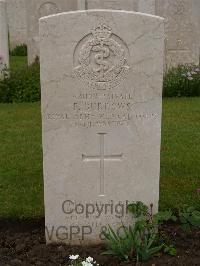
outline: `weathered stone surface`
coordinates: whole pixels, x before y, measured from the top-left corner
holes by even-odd
[[[136,11],[145,13],[150,14],[155,14],[155,0],[79,0],[79,2],[78,9],[104,9],[119,10]],[[84,7],[85,5],[85,8],[82,8]]]
[[[39,20],[41,17],[62,12],[74,10],[77,10],[77,1],[73,0],[67,0],[69,1],[61,0],[49,0],[51,1],[43,0],[26,0],[27,18],[28,30],[28,60],[29,64],[33,62],[34,61],[36,56],[39,56]]]
[[[194,24],[193,27],[195,31],[195,38],[196,36],[198,41],[199,55],[199,59],[200,57],[200,1],[198,0],[194,0],[192,2],[192,6],[193,14],[192,16]]]
[[[155,14],[155,0],[139,0],[138,3],[138,11],[141,12],[149,14],[153,14],[151,15]]]
[[[27,28],[26,9],[26,0],[6,0],[7,6],[7,12],[9,29],[9,33],[10,45],[11,49],[20,44],[27,44]]]
[[[0,0],[0,76],[1,74],[1,70],[7,66],[8,68],[9,64],[9,54],[8,37],[8,27],[7,22],[6,7],[6,3],[4,0]]]
[[[110,9],[134,11],[137,11],[138,4],[138,0],[102,0],[86,0],[86,8],[89,9]]]
[[[193,1],[189,0],[157,0],[156,5],[156,14],[165,18],[166,18],[165,22],[166,40],[166,69],[181,64],[191,64],[189,63],[198,64],[199,62],[199,53],[198,36],[194,26],[193,17],[193,10],[192,5]]]
[[[85,10],[86,8],[86,0],[77,0],[77,10]]]
[[[131,218],[126,211],[127,202],[140,200],[148,204],[153,203],[156,211],[158,207],[159,187],[161,124],[162,90],[164,39],[164,23],[162,18],[138,13],[122,11],[92,11],[71,12],[47,17],[40,20],[40,51],[42,96],[43,140],[46,231],[47,242],[62,242],[76,244],[101,243],[101,230],[109,224],[117,229],[121,222],[128,223]]]

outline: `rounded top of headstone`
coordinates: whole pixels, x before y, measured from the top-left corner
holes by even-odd
[[[155,19],[159,20],[164,21],[164,18],[159,16],[149,14],[138,12],[132,11],[118,10],[100,9],[91,9],[89,10],[82,10],[66,12],[59,13],[47,16],[40,18],[40,21],[53,19],[58,17],[62,17],[70,15],[73,15],[71,16],[78,14],[78,15],[85,14],[100,14],[104,13],[107,14],[111,13],[127,15],[133,15],[136,17],[143,17],[156,20]]]

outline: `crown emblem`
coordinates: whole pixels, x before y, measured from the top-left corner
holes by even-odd
[[[104,40],[110,38],[110,37],[112,33],[112,29],[108,26],[102,23],[100,25],[93,30],[92,31],[93,36],[97,39],[100,40]]]

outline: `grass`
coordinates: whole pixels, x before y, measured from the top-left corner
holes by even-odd
[[[0,147],[1,145],[0,154],[0,217],[32,217],[43,216],[43,193],[42,170],[42,156],[41,133],[40,103],[36,103],[34,104],[0,104]]]
[[[162,142],[161,157],[161,171],[160,204],[160,209],[181,207],[184,204],[195,206],[200,209],[200,195],[197,196],[196,189],[200,187],[200,98],[164,98],[163,113]]]
[[[20,68],[24,66],[25,65],[27,65],[27,57],[25,56],[11,56],[10,59],[10,66],[11,70],[15,70]]]
[[[9,218],[22,217],[37,217],[44,216],[43,191],[42,166],[41,122],[40,107],[40,103],[28,104],[4,104],[0,105],[0,137],[1,141],[0,158],[0,216]],[[163,108],[162,150],[161,153],[161,181],[160,204],[160,209],[171,208],[176,208],[185,204],[189,204],[200,208],[200,196],[197,195],[196,189],[200,187],[200,98],[173,98],[169,99],[164,99]]]

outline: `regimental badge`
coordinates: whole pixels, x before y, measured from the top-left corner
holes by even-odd
[[[74,72],[75,76],[84,81],[91,87],[98,90],[104,90],[112,88],[117,86],[123,81],[127,74],[129,70],[128,59],[127,61],[128,53],[128,49],[126,45],[117,35],[113,34],[112,29],[108,25],[104,23],[100,23],[96,28],[92,29],[90,34],[83,38],[77,46],[74,53],[77,59],[74,63]]]

